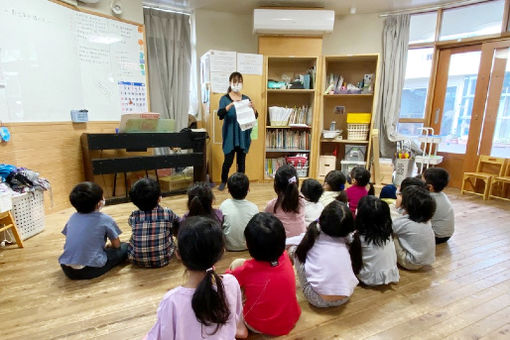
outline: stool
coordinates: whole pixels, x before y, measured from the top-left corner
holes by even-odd
[[[23,248],[23,243],[17,228],[13,217],[10,211],[5,211],[7,212],[1,212],[0,215],[0,225],[4,224],[4,226],[0,228],[0,232],[10,229],[12,230],[14,237],[18,246],[18,247]]]

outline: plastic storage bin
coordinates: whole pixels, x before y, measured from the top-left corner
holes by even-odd
[[[367,140],[368,137],[369,127],[371,119],[371,113],[348,113],[347,118],[347,140]]]
[[[3,193],[1,194],[0,195],[0,213],[12,210],[12,203],[11,194],[7,193]]]
[[[341,170],[347,178],[350,174],[353,168],[358,166],[362,166],[364,167],[366,163],[365,161],[352,161],[342,160],[341,163]]]
[[[336,156],[332,156],[324,155],[319,157],[319,177],[324,177],[331,171],[336,169]]]
[[[345,155],[344,160],[351,161],[356,161],[360,162],[365,161],[367,145],[364,145],[346,144],[345,149]]]
[[[36,191],[27,193],[17,196],[12,196],[12,212],[18,229],[21,235],[22,241],[37,234],[44,230],[44,196],[43,191],[37,190]]]

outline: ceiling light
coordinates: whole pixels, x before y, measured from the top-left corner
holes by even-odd
[[[355,8],[357,7],[351,7],[350,10],[350,14],[356,14],[357,9]]]

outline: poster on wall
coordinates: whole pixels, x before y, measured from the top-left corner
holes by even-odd
[[[226,93],[228,89],[229,83],[228,79],[231,73],[236,71],[236,51],[224,51],[212,50],[210,53],[210,80],[213,93]]]
[[[258,75],[262,75],[263,65],[263,55],[259,54],[237,53],[237,71],[244,75],[247,74]]]

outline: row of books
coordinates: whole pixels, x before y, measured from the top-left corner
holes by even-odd
[[[310,146],[310,131],[298,131],[282,129],[274,129],[276,130],[267,131],[266,136],[266,149],[276,149],[309,150]]]
[[[286,107],[272,106],[268,108],[270,124],[272,126],[289,126],[287,125],[311,126],[312,122],[312,107],[304,105],[303,106],[290,108]]]
[[[289,125],[296,124],[305,124],[309,126],[313,125],[312,124],[312,107],[303,105],[304,106],[298,107],[294,107],[289,119]]]
[[[288,164],[295,166],[299,178],[308,176],[308,154],[297,154],[294,158],[299,158],[304,160],[304,162],[300,162],[296,164],[294,164],[293,160],[288,158],[292,158],[294,157],[289,157],[267,158],[265,160],[265,172],[266,176],[273,178],[275,174],[279,167],[283,165]]]

